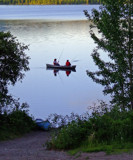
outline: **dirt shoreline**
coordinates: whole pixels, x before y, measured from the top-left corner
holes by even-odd
[[[20,138],[17,138],[13,140],[6,141],[0,142],[0,160],[133,160],[133,153],[127,154],[129,153],[125,153],[117,155],[107,155],[103,152],[93,153],[78,153],[77,155],[73,156],[68,155],[66,152],[62,151],[56,151],[50,150],[50,151],[45,149],[44,145],[46,141],[50,138],[50,132],[39,131],[36,131],[29,133]]]

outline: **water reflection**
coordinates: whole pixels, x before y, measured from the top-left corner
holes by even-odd
[[[68,20],[81,20],[85,19],[85,17],[83,13],[83,10],[87,10],[90,12],[94,8],[99,8],[99,5],[1,5],[0,8],[0,19],[29,19],[27,20],[32,19],[45,19],[45,21],[49,21],[53,20],[56,21],[63,20],[61,21]]]
[[[58,70],[53,70],[54,76],[57,76],[57,73],[60,71]]]
[[[26,54],[31,57],[30,62],[30,71],[26,73],[25,80],[24,78],[23,83],[18,82],[14,87],[10,87],[10,92],[18,98],[23,102],[27,102],[30,107],[30,113],[35,117],[44,118],[53,113],[56,113],[64,115],[69,114],[73,112],[80,114],[86,111],[88,106],[92,103],[97,101],[97,99],[105,99],[102,92],[102,87],[92,81],[86,74],[86,69],[92,70],[92,71],[96,69],[91,56],[92,51],[95,45],[89,34],[89,21],[61,22],[55,22],[33,21],[21,21],[4,21],[4,23],[0,23],[0,27],[10,31],[13,35],[17,37],[20,42],[24,42],[26,44],[30,44],[29,49]],[[51,62],[55,56],[58,60],[62,51],[62,49],[63,51],[62,55],[60,59],[60,63],[65,65],[66,59],[70,60],[72,65],[76,65],[76,73],[72,71],[69,74],[67,71],[68,77],[65,71],[58,70],[55,77],[54,70],[47,71],[45,65]],[[74,62],[75,58],[79,60]],[[104,52],[103,54],[105,59]],[[52,91],[56,91],[56,93]]]
[[[65,72],[67,77],[71,74],[72,71],[70,70],[65,70],[67,71],[63,71]],[[53,72],[54,76],[58,76],[56,75],[59,74],[59,70],[55,70],[54,68]],[[75,70],[74,72],[76,72]]]
[[[66,73],[67,76],[69,76],[71,72],[72,71],[67,70]]]
[[[69,68],[69,70],[65,69],[61,70],[63,69],[56,69],[48,68],[45,70],[47,70],[51,71],[52,69],[54,76],[56,76],[60,74],[60,72],[65,72],[66,76],[68,77],[71,73],[72,72],[76,72],[75,68],[74,70],[70,70]]]

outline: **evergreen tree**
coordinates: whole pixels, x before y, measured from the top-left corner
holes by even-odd
[[[133,109],[133,0],[102,0],[102,4],[99,11],[95,10],[92,11],[92,15],[89,15],[87,11],[84,11],[86,16],[92,21],[92,25],[90,27],[90,33],[92,38],[97,45],[97,47],[93,50],[92,57],[95,63],[98,67],[98,71],[95,72],[87,71],[87,73],[95,82],[100,84],[104,86],[104,91],[103,89],[104,94],[111,94],[112,100],[111,99],[112,104],[120,105],[123,109],[126,107]],[[110,60],[108,62],[100,57],[100,52],[101,48],[107,54]],[[97,27],[98,31],[101,36],[101,39],[95,34],[93,28]]]

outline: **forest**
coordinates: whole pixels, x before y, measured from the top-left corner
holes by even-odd
[[[102,0],[0,0],[0,5],[51,5],[66,4],[100,4]]]

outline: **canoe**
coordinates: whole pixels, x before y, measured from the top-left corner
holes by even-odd
[[[58,66],[49,64],[46,64],[46,68],[49,69],[63,70],[66,70],[64,71],[69,70],[75,71],[76,67],[76,65],[68,66],[62,65]]]
[[[51,126],[50,122],[49,121],[45,121],[41,119],[37,119],[35,120],[37,127],[38,125],[38,128],[45,130],[49,130]]]

